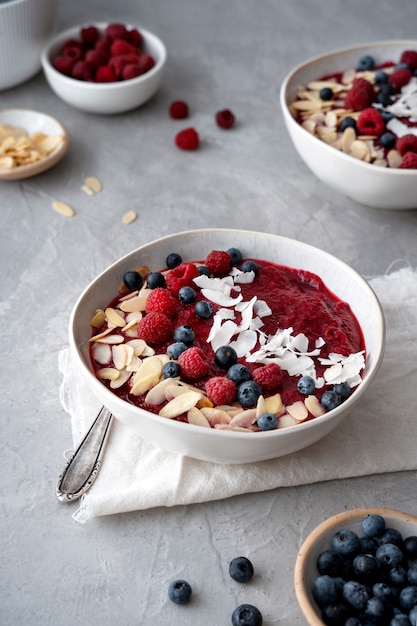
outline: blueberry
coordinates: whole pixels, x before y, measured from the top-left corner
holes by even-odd
[[[278,423],[277,419],[275,415],[270,413],[262,413],[257,420],[257,424],[260,429],[260,430],[265,431],[276,429]]]
[[[396,614],[398,615],[394,615],[389,624],[389,626],[411,626],[411,624],[410,620],[408,616],[404,614]]]
[[[196,298],[196,292],[192,287],[188,286],[185,286],[181,287],[178,293],[178,297],[181,303],[185,305],[191,304],[195,302]]]
[[[351,394],[352,392],[350,387],[348,383],[344,382],[333,385],[333,391],[341,398],[342,402],[346,400]]]
[[[237,362],[237,356],[236,352],[232,347],[228,346],[220,346],[216,351],[214,355],[214,360],[216,365],[222,369],[228,370],[229,368]]]
[[[332,99],[333,97],[333,90],[329,87],[325,87],[321,89],[319,93],[319,96],[322,101],[328,101]]]
[[[237,390],[236,399],[243,407],[247,408],[256,406],[259,396],[262,395],[262,390],[259,384],[252,380],[248,380],[238,385]]]
[[[358,618],[354,616],[351,616],[345,621],[344,626],[362,626],[361,622]]]
[[[188,349],[188,347],[184,342],[176,341],[175,343],[171,344],[167,347],[167,352],[168,356],[172,359],[177,360],[181,353]]]
[[[397,529],[393,528],[386,528],[382,535],[378,539],[378,543],[381,545],[385,543],[391,543],[396,545],[402,547],[403,542],[401,533]]]
[[[346,128],[350,127],[354,129],[356,132],[356,127],[357,127],[355,119],[349,116],[345,117],[344,117],[340,123],[339,128],[339,129],[342,133]]]
[[[314,580],[312,590],[313,596],[318,605],[322,607],[339,601],[341,593],[340,594],[341,589],[337,579],[328,575],[320,575]]]
[[[394,146],[396,142],[396,139],[394,135],[390,132],[384,132],[380,137],[379,142],[380,140],[380,145],[384,148],[390,148]]]
[[[417,623],[417,605],[416,605],[412,607],[409,613],[409,617],[411,624],[411,626],[415,626]]]
[[[131,291],[140,290],[144,283],[142,276],[136,271],[127,271],[123,277],[123,281],[128,290]]]
[[[205,266],[203,265],[201,265],[197,268],[200,274],[200,275],[204,275],[210,277],[211,274],[209,269]]]
[[[262,626],[262,615],[260,611],[255,606],[248,604],[243,604],[235,608],[232,614],[231,620],[232,622],[232,626]]]
[[[252,271],[254,272],[255,276],[257,276],[259,272],[259,268],[256,262],[252,260],[245,260],[240,267],[241,271],[246,273]]]
[[[369,55],[363,55],[358,61],[356,69],[359,71],[364,71],[373,70],[375,66],[375,61],[373,57]]]
[[[173,336],[176,342],[183,342],[188,346],[192,344],[195,339],[195,334],[193,330],[190,326],[186,325],[182,325],[175,328]]]
[[[375,539],[371,537],[362,536],[361,538],[360,536],[360,552],[363,553],[375,555],[378,547],[378,545]]]
[[[195,314],[201,319],[209,319],[213,314],[213,308],[210,302],[203,300],[196,302],[195,309]]]
[[[310,376],[306,375],[301,377],[298,381],[297,386],[298,391],[302,394],[307,395],[313,394],[315,390],[315,382],[313,378]]]
[[[166,363],[165,363],[162,368],[162,374],[164,378],[174,378],[180,376],[181,370],[181,369],[178,363],[174,361],[170,361]]]
[[[146,282],[146,286],[150,289],[152,290],[156,288],[163,288],[167,285],[166,284],[165,278],[163,274],[159,272],[151,272],[147,277]]]
[[[361,526],[365,535],[369,537],[373,537],[382,535],[385,530],[386,526],[384,518],[378,514],[370,514],[362,520]]]
[[[404,539],[403,546],[403,551],[406,557],[412,559],[417,559],[417,536],[409,536]]]
[[[386,543],[379,546],[376,553],[376,558],[379,563],[381,567],[386,567],[392,568],[397,566],[401,564],[403,557],[402,551],[400,549],[396,544]]]
[[[227,250],[228,255],[229,254],[231,261],[231,265],[234,266],[238,265],[242,260],[242,254],[240,250],[238,248],[232,247]]]
[[[395,117],[394,114],[388,111],[385,111],[381,110],[380,113],[382,117],[385,124],[386,124],[392,119]]]
[[[187,603],[190,599],[192,593],[192,589],[189,583],[184,580],[179,579],[171,582],[168,588],[168,595],[170,599],[176,604],[183,605]]]
[[[345,625],[346,619],[350,616],[347,607],[343,603],[339,602],[340,603],[333,603],[323,608],[322,613],[322,618],[325,624],[329,626],[340,626],[341,624]]]
[[[341,404],[341,400],[339,396],[335,392],[331,390],[325,391],[321,397],[320,402],[323,408],[327,411],[333,410],[334,409]]]
[[[400,564],[389,569],[387,576],[387,582],[398,588],[405,586],[407,583],[407,571]]]
[[[376,85],[381,85],[387,83],[388,79],[388,77],[387,73],[382,70],[378,70],[375,74],[374,76],[374,80]]]
[[[230,562],[229,567],[229,573],[232,579],[240,583],[245,583],[249,582],[252,578],[254,574],[254,569],[252,564],[250,560],[245,557],[236,557]]]
[[[417,586],[411,585],[403,588],[400,593],[399,598],[399,603],[402,608],[408,611],[417,604]]]
[[[166,258],[166,265],[168,269],[172,269],[178,266],[182,263],[182,259],[180,255],[176,253],[170,253]]]
[[[409,70],[410,68],[408,64],[404,62],[401,62],[394,67],[394,71],[400,69],[405,69]]]
[[[334,550],[330,549],[326,549],[320,553],[317,559],[317,568],[320,574],[322,575],[326,574],[330,576],[335,577],[339,576],[343,573],[344,565],[343,557]]]
[[[371,597],[368,601],[366,605],[365,611],[365,615],[370,617],[372,622],[378,624],[387,624],[391,618],[393,614],[393,610],[389,602],[384,598]]]
[[[345,583],[343,587],[343,597],[346,602],[355,609],[360,610],[364,609],[367,603],[371,596],[369,588],[365,585],[357,581],[352,580]]]
[[[360,544],[359,537],[355,532],[349,529],[342,529],[332,536],[331,545],[332,549],[333,549],[344,557],[350,557],[354,556],[358,554],[360,548]]]
[[[384,106],[389,106],[391,103],[391,97],[393,94],[393,90],[391,85],[387,83],[388,84],[385,84],[381,85],[379,92],[376,94],[375,101],[380,104]]]
[[[376,581],[377,577],[379,573],[379,565],[377,560],[374,556],[367,554],[360,554],[354,558],[353,563],[353,570],[357,580],[360,582],[369,584]]]
[[[379,581],[374,584],[372,588],[373,595],[376,597],[382,597],[386,599],[392,603],[396,597],[397,594],[392,586],[387,583]]]
[[[227,377],[238,385],[243,382],[247,381],[251,379],[251,374],[249,369],[245,365],[238,363],[236,363],[229,368],[227,372]]]

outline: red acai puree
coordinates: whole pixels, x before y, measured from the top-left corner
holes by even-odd
[[[115,393],[128,402],[165,417],[203,426],[229,430],[256,431],[290,426],[319,416],[343,402],[360,382],[365,360],[365,345],[360,327],[348,304],[337,298],[316,274],[257,259],[243,260],[223,251],[212,251],[204,261],[182,262],[173,268],[147,274],[149,270],[144,267],[127,273],[120,293],[102,310],[97,311],[92,321],[91,360],[96,376]],[[139,281],[132,285],[132,277]]]

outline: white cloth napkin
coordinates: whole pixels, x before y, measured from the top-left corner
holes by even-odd
[[[417,397],[417,272],[409,268],[404,268],[369,281],[380,299],[386,316],[387,342],[384,361],[366,396],[352,414],[328,436],[306,449],[278,459],[258,463],[233,466],[212,464],[165,452],[146,442],[119,422],[114,420],[101,470],[93,486],[83,497],[79,508],[73,517],[82,524],[91,517],[162,506],[173,506],[221,499],[240,494],[335,479],[388,472],[417,469],[416,437],[417,429],[416,401]],[[74,368],[67,347],[60,352],[59,366],[63,376],[61,388],[61,403],[71,415],[74,446],[79,442],[100,408],[100,403]]]

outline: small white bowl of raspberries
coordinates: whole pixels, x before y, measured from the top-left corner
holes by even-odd
[[[134,25],[121,23],[100,23],[75,26],[60,33],[51,40],[42,53],[41,57],[42,67],[49,85],[56,95],[72,106],[89,113],[104,114],[118,114],[134,109],[148,101],[157,91],[161,83],[167,55],[163,42],[154,34],[140,27]]]
[[[417,209],[417,40],[379,42],[353,46],[318,56],[300,64],[287,75],[281,87],[281,106],[287,129],[299,155],[316,176],[334,190],[363,205],[379,209]]]

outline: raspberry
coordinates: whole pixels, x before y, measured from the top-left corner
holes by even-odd
[[[53,67],[59,72],[65,75],[70,76],[72,75],[72,70],[74,65],[74,61],[71,58],[63,56],[57,56],[52,62]]]
[[[380,136],[384,132],[385,128],[385,124],[383,119],[381,115],[377,110],[372,107],[368,107],[361,112],[357,121],[357,128],[360,134],[369,135],[369,134],[374,135]]]
[[[174,297],[167,289],[159,287],[151,291],[146,302],[146,312],[148,313],[152,311],[156,312],[163,313],[170,318],[174,317],[177,309],[178,303]]]
[[[417,51],[415,50],[404,50],[400,58],[400,63],[406,63],[409,67],[412,71],[413,70],[417,69]]]
[[[78,61],[83,60],[83,49],[77,46],[69,46],[62,50],[64,56],[70,59],[74,62]]]
[[[195,129],[190,127],[181,131],[177,134],[175,138],[175,142],[178,147],[183,150],[196,150],[199,146],[199,136]]]
[[[112,56],[116,56],[125,55],[132,53],[136,51],[134,47],[129,43],[121,39],[116,39],[112,44],[110,50]]]
[[[205,359],[205,354],[199,347],[190,347],[179,355],[178,360],[178,364],[180,365],[182,377],[183,376],[188,379],[197,379],[206,375],[209,370],[209,365]]]
[[[110,58],[109,63],[109,65],[113,70],[117,79],[121,79],[123,74],[123,70],[124,68],[127,64],[128,63],[127,59],[127,55],[121,55],[119,56],[115,56]]]
[[[252,376],[253,380],[258,383],[261,387],[263,391],[271,391],[277,389],[282,383],[282,371],[278,364],[272,363],[260,367],[254,370]]]
[[[189,113],[189,108],[186,102],[178,100],[171,103],[169,110],[169,114],[172,119],[184,119],[188,117]]]
[[[104,52],[110,52],[111,45],[112,43],[112,38],[107,35],[101,35],[95,44],[94,49]]]
[[[394,88],[394,89],[398,90],[402,87],[408,84],[412,77],[412,72],[407,69],[397,69],[390,75],[389,81]]]
[[[231,262],[230,255],[226,251],[212,250],[207,256],[204,265],[209,269],[210,273],[214,276],[224,275],[229,273],[231,269]]]
[[[85,60],[93,66],[91,67],[97,68],[103,66],[107,64],[109,59],[108,55],[104,52],[99,50],[94,49],[86,52]]]
[[[76,79],[86,81],[92,80],[92,66],[85,61],[77,61],[73,67],[71,76]]]
[[[82,56],[82,52],[83,48],[81,42],[78,41],[74,39],[70,39],[66,41],[65,41],[62,47],[62,52],[66,57],[68,52],[68,51],[74,49],[78,49],[80,53],[80,56]]]
[[[122,24],[116,23],[112,23],[107,26],[106,30],[106,34],[110,36],[114,40],[119,39],[128,41],[129,35],[126,26]]]
[[[88,26],[90,27],[85,27],[80,29],[80,35],[83,42],[89,44],[95,44],[99,38],[100,36],[99,30],[94,26]]]
[[[137,337],[144,340],[148,344],[152,345],[162,343],[168,339],[173,332],[174,327],[172,321],[167,316],[162,313],[152,311],[148,313],[139,321],[137,331]]]
[[[415,152],[409,151],[404,156],[401,164],[399,167],[402,169],[417,169],[417,155]]]
[[[100,83],[111,82],[115,82],[116,80],[116,76],[114,70],[108,65],[104,66],[102,66],[97,69],[95,77],[96,82],[102,82]]]
[[[234,125],[235,119],[234,114],[229,109],[224,109],[216,113],[215,118],[217,125],[221,128],[226,129],[230,129]]]
[[[193,279],[200,275],[197,267],[192,263],[184,262],[171,270],[166,276],[166,286],[174,295],[178,295],[180,288],[186,286],[194,287]]]
[[[137,64],[140,70],[140,74],[143,74],[147,72],[153,68],[155,64],[155,60],[154,59],[151,55],[147,54],[141,54],[137,62]]]
[[[396,144],[396,148],[399,153],[403,156],[408,152],[417,153],[417,136],[413,135],[414,134],[409,133],[397,139]]]
[[[131,44],[135,47],[139,49],[143,44],[143,37],[139,30],[135,29],[131,29],[128,33],[128,39]]]
[[[123,80],[128,80],[136,77],[142,74],[139,65],[137,64],[131,64],[127,63],[123,68],[122,75]]]
[[[225,377],[217,376],[218,377],[213,377],[208,380],[205,385],[206,391],[209,399],[217,406],[231,403],[235,399],[236,391],[236,384],[231,380]]]
[[[362,110],[368,107],[372,104],[374,96],[374,88],[370,82],[363,78],[359,77],[354,80],[351,88],[346,95],[344,104],[346,108],[352,109],[356,111]]]

